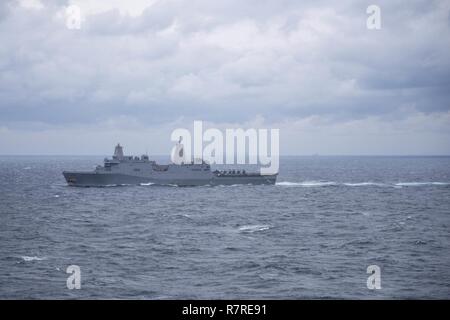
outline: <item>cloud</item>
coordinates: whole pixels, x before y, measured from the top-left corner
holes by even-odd
[[[222,123],[245,124],[261,116],[266,126],[284,123],[286,132],[295,132],[304,119],[319,119],[329,124],[325,132],[332,134],[334,125],[349,131],[348,123],[369,123],[380,128],[411,119],[418,119],[406,128],[413,134],[428,122],[446,118],[450,109],[450,44],[449,3],[445,1],[381,1],[382,30],[367,30],[366,25],[366,8],[370,3],[347,0],[335,3],[324,1],[219,1],[193,0],[142,1],[95,3],[88,1],[37,1],[25,2],[11,1],[0,4],[0,126],[8,129],[9,134],[27,134],[24,123],[40,134],[55,134],[68,127],[83,130],[99,128],[112,119],[119,122],[131,119],[136,122],[133,127],[153,128],[173,124],[176,119],[185,119],[186,124],[196,118],[218,124]],[[81,30],[71,30],[66,27],[65,6],[76,3],[82,9]],[[438,134],[427,126],[431,133],[421,136],[439,140],[442,153],[448,153],[448,130],[443,126]],[[418,139],[416,147],[418,153],[427,148],[427,140]],[[0,145],[10,145],[1,134]],[[362,127],[360,133],[363,138],[369,132]],[[44,131],[37,123],[48,126]],[[56,145],[48,149],[60,150]]]

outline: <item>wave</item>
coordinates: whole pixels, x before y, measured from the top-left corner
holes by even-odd
[[[22,259],[27,262],[32,261],[39,261],[46,260],[46,257],[42,257],[41,259],[41,257],[33,256],[21,256]]]
[[[439,185],[443,186],[450,185],[450,183],[446,182],[399,182],[401,183],[396,183],[395,186],[402,186],[400,187],[407,186],[420,186],[435,185]]]
[[[180,186],[176,184],[162,183],[157,183],[149,182],[147,183],[141,183],[138,185],[143,186],[153,186],[170,187],[178,187]]]
[[[392,183],[366,182],[357,182],[339,183],[328,181],[315,181],[295,182],[283,181],[275,183],[278,186],[287,186],[296,187],[294,186],[303,187],[316,187],[331,186],[335,186],[342,185],[340,186],[359,187],[369,187],[371,186],[397,188],[412,186],[446,186],[450,185],[450,182],[404,182]]]
[[[359,183],[343,183],[343,185],[348,186],[354,187],[363,186],[389,186],[383,183],[367,182],[361,182]]]
[[[135,185],[133,184],[128,184],[125,183],[121,184],[108,184],[99,186],[99,187],[108,188],[123,187],[127,187]]]
[[[261,231],[267,230],[271,228],[271,226],[267,225],[245,225],[238,228],[239,231],[247,233],[251,233]]]
[[[295,182],[284,181],[282,182],[277,182],[276,185],[281,186],[292,186],[311,187],[331,186],[336,185],[336,183],[334,182],[329,182],[315,181]]]

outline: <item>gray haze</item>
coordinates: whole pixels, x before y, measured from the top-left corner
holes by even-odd
[[[170,133],[178,127],[192,128],[193,120],[204,120],[210,127],[279,128],[281,154],[450,154],[450,1],[362,1],[212,0],[118,1],[49,1],[25,0],[21,1],[1,1],[0,9],[0,154],[110,154],[115,143],[122,142],[127,153],[169,154],[171,148]],[[65,8],[70,4],[78,4],[82,13],[81,30],[67,29]],[[368,30],[366,7],[375,3],[381,7],[381,30]]]

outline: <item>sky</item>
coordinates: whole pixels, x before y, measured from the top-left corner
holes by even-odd
[[[178,128],[192,129],[194,120],[202,120],[207,128],[280,128],[280,151],[282,155],[450,155],[450,1],[426,0],[369,0],[314,1],[284,0],[129,0],[125,1],[51,0],[7,0],[0,3],[0,154],[110,155],[117,141],[124,145],[126,154],[169,154],[172,147],[171,132]],[[367,7],[374,4],[380,8],[381,29],[367,29]],[[66,8],[75,4],[81,12],[80,29],[69,28]]]

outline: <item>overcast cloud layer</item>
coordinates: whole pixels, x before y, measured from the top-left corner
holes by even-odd
[[[280,128],[281,154],[450,154],[450,2],[422,0],[356,1],[219,0],[87,1],[49,1],[0,1],[0,154],[109,154],[114,144],[119,141],[125,145],[127,153],[141,153],[147,149],[151,154],[168,154],[171,146],[170,132],[179,127],[192,127],[193,119],[208,121],[208,126]],[[80,31],[66,28],[65,7],[76,3],[81,8],[82,20]],[[368,30],[366,9],[371,3],[381,7],[381,30]]]

